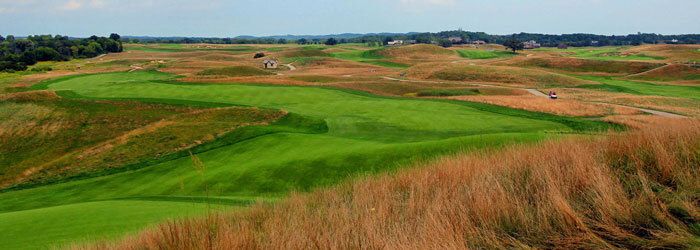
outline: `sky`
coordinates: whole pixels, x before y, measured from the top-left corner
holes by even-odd
[[[123,35],[220,37],[280,35],[314,35],[348,33],[399,32],[433,32],[462,29],[469,31],[481,31],[491,34],[509,34],[523,32],[555,34],[586,33],[617,35],[641,32],[645,33],[678,34],[700,33],[700,0],[228,0],[0,0],[0,34],[21,36],[39,34],[58,34],[79,37],[117,33]]]

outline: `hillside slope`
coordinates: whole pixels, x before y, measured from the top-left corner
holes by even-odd
[[[306,195],[295,195],[285,201],[272,204],[260,204],[249,210],[201,219],[171,222],[115,244],[103,243],[92,247],[119,249],[181,249],[200,248],[223,249],[348,249],[393,247],[410,249],[463,248],[694,248],[700,247],[700,213],[698,205],[700,182],[700,123],[678,122],[623,135],[611,134],[606,138],[581,138],[550,142],[535,146],[511,148],[497,153],[459,156],[444,159],[421,169],[359,181]]]

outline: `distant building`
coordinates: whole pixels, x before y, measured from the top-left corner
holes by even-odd
[[[485,41],[481,40],[478,40],[470,42],[475,45],[485,45],[486,43]]]
[[[677,39],[673,39],[672,38],[671,43],[677,43],[680,41]]]
[[[386,44],[390,46],[396,46],[405,44],[403,40],[392,40],[394,41],[390,41]]]
[[[405,43],[403,44],[417,44],[417,40],[407,40],[403,42]]]
[[[448,40],[454,44],[459,44],[463,43],[464,40],[460,37],[449,37]]]
[[[599,45],[599,41],[592,40],[590,44],[592,45],[590,46],[598,46]]]
[[[267,59],[263,61],[263,65],[265,69],[276,69],[278,66],[278,61],[273,59]]]
[[[569,46],[568,45],[564,43],[560,43],[557,47],[559,49],[568,49]]]
[[[524,49],[531,49],[540,48],[541,46],[542,45],[538,43],[534,40],[530,40],[532,41],[527,41],[523,43],[524,47]]]

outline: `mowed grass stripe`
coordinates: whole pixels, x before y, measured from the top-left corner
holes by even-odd
[[[622,92],[631,94],[663,96],[685,98],[700,100],[700,86],[673,85],[665,84],[657,84],[625,80],[604,76],[576,76],[582,79],[603,83],[600,85],[584,85],[580,87],[586,88],[601,89],[613,92]]]
[[[3,249],[45,249],[75,243],[106,239],[115,239],[127,233],[134,233],[148,226],[153,225],[166,219],[199,216],[211,211],[220,211],[229,206],[211,205],[201,203],[158,201],[121,200],[119,201],[105,201],[82,203],[6,213],[0,213],[0,243]]]

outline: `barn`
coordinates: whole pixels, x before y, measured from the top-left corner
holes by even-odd
[[[267,59],[263,61],[263,67],[266,69],[276,69],[278,66],[278,61],[273,59]]]

